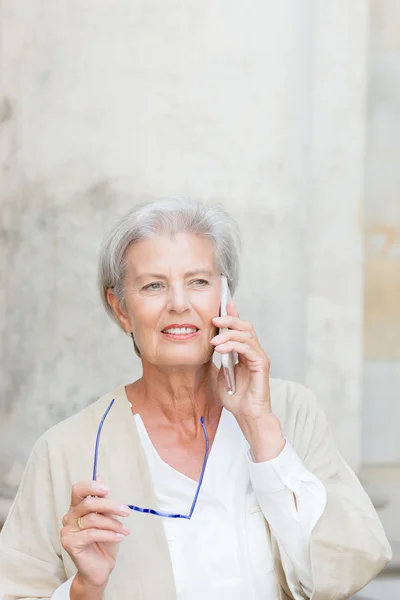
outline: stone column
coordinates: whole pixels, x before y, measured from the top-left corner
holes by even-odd
[[[363,431],[363,459],[365,463],[379,465],[400,464],[400,437],[399,433],[400,411],[399,393],[400,385],[400,201],[399,197],[400,181],[400,38],[399,34],[400,4],[393,0],[371,0],[368,109],[367,132],[365,216],[365,341]]]
[[[368,3],[361,0],[350,2],[342,1],[329,3],[315,2],[313,67],[312,74],[313,87],[312,112],[310,122],[310,186],[307,235],[308,239],[308,272],[306,353],[307,357],[305,380],[308,386],[315,390],[323,403],[340,449],[353,468],[359,468],[361,453],[361,399],[363,308],[363,265],[362,222],[364,179],[368,11]]]

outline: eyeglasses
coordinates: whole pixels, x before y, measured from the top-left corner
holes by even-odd
[[[203,480],[209,453],[209,440],[203,417],[201,417],[200,420],[203,430],[205,438],[205,454],[201,473],[199,481],[193,501],[190,510],[188,514],[179,514],[162,512],[152,509],[139,507],[135,505],[127,505],[131,510],[143,513],[156,515],[157,516],[168,518],[172,518],[191,519],[197,502]],[[97,478],[98,455],[101,432],[106,418],[115,401],[114,398],[109,405],[102,418],[99,425],[96,438],[93,467],[93,473],[92,480],[96,482]]]

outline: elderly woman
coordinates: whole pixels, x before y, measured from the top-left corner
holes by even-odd
[[[100,291],[106,309],[132,339],[144,371],[140,380],[118,388],[44,434],[36,444],[0,540],[1,580],[6,599],[39,598],[101,600],[212,600],[345,599],[364,586],[390,560],[390,548],[377,515],[357,479],[336,449],[324,415],[311,391],[299,384],[269,378],[269,358],[259,342],[252,324],[242,319],[231,301],[226,316],[220,317],[221,273],[234,293],[238,278],[237,225],[221,208],[180,200],[166,200],[142,206],[127,214],[108,234],[101,250],[99,275]],[[220,355],[236,351],[236,393],[229,394],[222,371],[213,363],[214,351]]]

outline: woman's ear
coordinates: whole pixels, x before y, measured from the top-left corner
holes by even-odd
[[[113,292],[112,288],[108,288],[107,293],[107,300],[117,318],[125,332],[131,334],[131,325],[128,318],[126,313],[122,310],[121,303],[118,298]]]

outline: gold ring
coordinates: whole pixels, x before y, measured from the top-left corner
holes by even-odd
[[[82,531],[84,528],[82,524],[82,518],[80,517],[78,518],[77,519],[77,524],[80,531]]]

